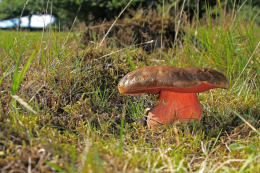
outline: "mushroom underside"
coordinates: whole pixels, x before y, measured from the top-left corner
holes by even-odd
[[[213,85],[206,82],[201,82],[201,84],[197,86],[195,86],[191,88],[184,88],[169,86],[170,87],[165,86],[161,87],[153,87],[149,88],[149,86],[146,86],[142,88],[135,87],[131,87],[135,89],[132,89],[128,87],[126,89],[122,87],[119,90],[125,91],[123,93],[131,95],[136,95],[144,93],[156,94],[161,92],[165,90],[177,93],[197,93],[207,91],[210,89],[216,88],[220,88],[217,86]]]

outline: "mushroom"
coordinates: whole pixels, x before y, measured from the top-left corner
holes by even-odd
[[[222,88],[227,89],[229,86],[227,78],[221,73],[215,70],[206,68],[180,68],[168,66],[150,66],[137,69],[129,73],[123,77],[120,81],[118,85],[118,89],[120,93],[130,95],[142,94],[146,93],[157,94],[159,93],[159,97],[158,104],[152,110],[148,112],[147,119],[147,124],[149,128],[153,128],[158,125],[170,123],[177,121],[184,122],[194,120],[199,120],[202,116],[202,106],[199,101],[196,93],[204,92],[210,89],[217,88]]]

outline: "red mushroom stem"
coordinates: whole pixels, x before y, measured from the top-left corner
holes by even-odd
[[[154,107],[152,111],[148,113],[147,121],[148,127],[152,128],[159,125],[164,124],[171,123],[177,120],[181,122],[183,122],[201,118],[202,114],[202,106],[199,101],[196,93],[180,93],[164,90],[163,89],[160,93],[159,101],[158,106]]]

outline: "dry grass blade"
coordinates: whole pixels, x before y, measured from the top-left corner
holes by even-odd
[[[37,112],[33,110],[33,109],[30,105],[17,95],[12,95],[10,96],[14,99],[26,108],[26,109],[35,114],[37,114]]]
[[[244,72],[250,62],[257,51],[257,50],[260,45],[260,41],[259,41],[253,52],[249,58],[247,62],[241,72],[237,78],[237,79],[232,87],[233,88],[237,83],[241,76]]]
[[[128,3],[120,13],[110,27],[104,36],[99,44],[100,47],[104,41],[109,33],[110,31],[116,23],[117,21],[128,7],[132,2],[134,0],[130,0]]]
[[[175,27],[176,31],[174,41],[174,46],[172,47],[176,46],[177,42],[177,38],[179,33],[180,24],[182,15],[183,15],[184,6],[186,2],[186,0],[184,0],[182,6],[179,16],[179,17],[176,28]]]
[[[85,142],[85,146],[81,156],[82,157],[81,161],[81,165],[79,169],[79,172],[83,172],[86,168],[87,170],[87,158],[89,150],[91,146],[91,144],[89,140],[88,139],[84,139],[86,140]]]
[[[242,159],[232,159],[225,161],[225,162],[215,166],[212,170],[212,172],[217,172],[219,169],[224,168],[222,167],[233,162],[243,162],[246,160]]]
[[[142,43],[133,45],[128,48],[119,49],[119,50],[111,52],[102,56],[97,58],[96,60],[97,60],[107,57],[116,53],[118,53],[130,48],[133,48],[137,46],[142,46],[148,44],[154,43],[154,40],[152,40]]]
[[[253,126],[245,119],[238,113],[235,111],[232,112],[236,115],[246,124],[254,131],[260,136],[260,132]]]

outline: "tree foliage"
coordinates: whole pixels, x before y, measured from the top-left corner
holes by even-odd
[[[42,14],[46,13],[55,15],[59,20],[59,21],[62,26],[67,25],[67,26],[71,25],[76,16],[77,16],[80,21],[88,22],[92,20],[97,20],[112,19],[119,14],[121,10],[125,7],[129,0],[2,0],[2,3],[0,3],[0,19],[4,19],[18,17],[21,15]],[[179,9],[185,1],[184,11],[188,14],[190,18],[194,17],[194,14],[199,13],[199,17],[202,17],[208,7],[213,8],[218,5],[223,7],[225,6],[230,8],[231,10],[234,6],[234,2],[236,7],[240,6],[246,1],[237,1],[233,0],[229,1],[211,0],[207,0],[203,1],[195,0],[194,1],[186,0],[132,0],[131,5],[129,8],[134,10],[139,7],[143,7],[146,8],[150,6],[157,7],[155,8],[162,6],[163,2],[166,4],[176,4]],[[260,1],[247,0],[245,6],[249,6],[254,7],[255,11],[258,11],[260,8]],[[245,12],[249,14],[249,11]]]

